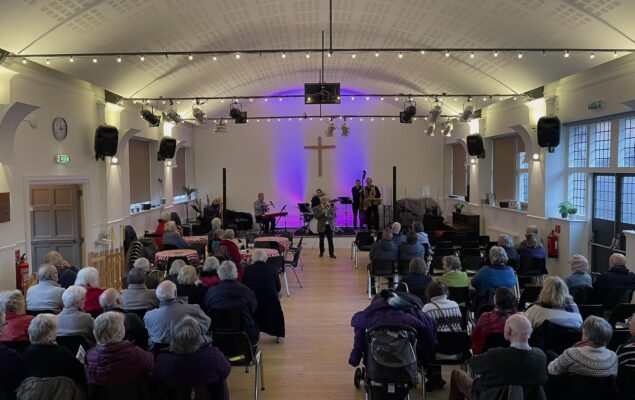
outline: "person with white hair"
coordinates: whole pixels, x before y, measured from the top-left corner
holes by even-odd
[[[172,281],[163,281],[156,290],[156,294],[160,303],[159,308],[147,312],[144,317],[144,322],[148,330],[151,346],[165,347],[170,343],[171,339],[172,328],[182,320],[186,316],[190,316],[197,320],[203,334],[207,332],[211,322],[210,318],[202,311],[199,305],[195,304],[188,304],[182,300],[177,298],[177,287]]]
[[[213,228],[208,234],[208,244],[207,248],[209,254],[215,254],[215,251],[219,248],[220,243],[223,239],[224,234],[224,230],[220,228]]]
[[[100,285],[99,278],[99,272],[96,268],[88,266],[83,268],[78,272],[75,285],[86,287],[86,297],[84,307],[85,311],[95,317],[103,311],[99,303],[99,297],[105,289],[99,287]]]
[[[217,285],[208,289],[204,302],[206,312],[210,314],[213,309],[226,308],[239,308],[241,311],[244,329],[250,340],[253,346],[257,343],[259,338],[259,331],[253,316],[257,308],[257,301],[254,292],[248,287],[238,281],[238,274],[236,266],[233,261],[223,261],[218,270],[218,274],[221,282]]]
[[[147,349],[149,336],[146,328],[140,316],[135,312],[126,312],[122,307],[121,295],[115,288],[108,288],[100,295],[100,304],[105,312],[117,312],[123,314],[125,319],[124,320],[125,334],[124,339],[145,350]]]
[[[93,331],[94,321],[91,315],[83,311],[86,298],[86,290],[83,286],[73,285],[66,289],[62,296],[64,308],[58,316],[58,336],[73,336],[77,335],[82,336],[90,343],[94,343]]]
[[[407,240],[406,235],[400,232],[402,227],[400,222],[395,222],[391,225],[392,235],[392,239],[396,246],[399,247],[400,245],[405,244]]]
[[[471,284],[480,294],[490,289],[494,290],[501,287],[513,288],[516,284],[516,275],[513,269],[507,265],[507,254],[504,249],[498,246],[492,246],[489,251],[489,258],[491,265],[482,267],[472,279]]]
[[[257,303],[257,307],[254,315],[254,319],[260,331],[275,337],[285,337],[285,324],[284,315],[281,307],[279,295],[281,288],[280,278],[277,270],[275,266],[267,263],[267,253],[262,249],[254,249],[252,256],[253,263],[245,269],[243,280],[243,284],[249,288],[254,292]]]
[[[509,348],[494,348],[480,355],[473,356],[469,361],[470,369],[479,379],[473,379],[467,373],[459,369],[452,370],[449,400],[459,400],[481,398],[499,398],[501,393],[510,385],[523,386],[526,396],[529,391],[536,394],[541,391],[540,386],[547,382],[546,365],[546,354],[538,348],[531,348],[528,342],[532,332],[531,323],[521,314],[514,314],[507,319],[504,330],[504,338],[511,343]]]
[[[169,221],[171,220],[170,214],[166,212],[162,212],[164,213],[161,213],[158,219],[158,224],[155,230],[155,241],[158,248],[161,249],[163,246],[163,240],[162,242],[163,235],[165,231],[165,224]]]
[[[163,245],[162,249],[186,249],[190,247],[189,243],[184,240],[181,235],[178,231],[177,227],[176,222],[172,221],[165,222],[165,229],[162,240]]]
[[[151,266],[151,262],[146,258],[142,257],[134,261],[133,268],[138,268],[142,270],[144,274],[145,278],[145,284],[146,288],[151,290],[156,289],[159,283],[159,279],[150,274],[149,273]],[[123,289],[128,288],[128,276],[124,276],[122,283]]]
[[[517,251],[513,246],[512,236],[506,234],[502,234],[498,236],[497,245],[504,249],[506,253],[509,260],[514,260],[515,265],[518,266],[520,261],[519,255]]]
[[[149,377],[154,365],[154,358],[152,353],[141,349],[124,340],[125,334],[124,317],[122,313],[109,311],[102,314],[95,319],[94,334],[97,342],[96,346],[88,351],[85,358],[85,368],[88,383],[92,385],[107,386],[125,386],[142,382]]]
[[[574,254],[569,261],[569,264],[572,274],[566,278],[565,281],[570,293],[574,296],[579,291],[585,289],[592,289],[592,279],[589,273],[589,261],[581,254]]]
[[[128,283],[127,289],[122,290],[121,297],[124,309],[131,311],[152,309],[158,307],[158,302],[155,291],[154,289],[148,289],[145,282],[146,278],[146,275],[143,269],[135,267],[131,269],[126,278]]]
[[[593,287],[593,296],[595,301],[612,307],[616,304],[607,304],[608,297],[607,294],[615,289],[635,289],[635,273],[631,272],[626,266],[627,260],[625,255],[618,253],[614,253],[609,258],[609,270],[597,277]]]
[[[195,386],[206,385],[209,391],[209,399],[228,400],[229,396],[226,380],[231,371],[231,364],[219,349],[204,341],[196,320],[186,316],[173,329],[169,352],[161,352],[156,360],[152,376],[163,386],[172,389],[187,389]]]
[[[186,298],[189,304],[197,304],[202,307],[207,287],[200,285],[199,287],[198,275],[196,269],[190,265],[186,265],[179,270],[177,288],[177,296],[181,298]]]
[[[0,343],[0,399],[10,399],[15,397],[14,392],[22,380],[22,372],[21,368],[22,360],[20,353],[14,349],[9,348],[2,343]],[[5,313],[0,311],[0,337],[4,336],[4,331],[6,324]]]
[[[208,288],[214,286],[220,282],[217,272],[217,270],[220,265],[219,261],[215,256],[211,256],[206,258],[200,275],[200,281],[202,285]]]
[[[36,316],[31,323],[29,327],[29,337],[31,345],[26,348],[22,355],[22,370],[24,378],[33,377],[43,378],[64,376],[73,380],[78,387],[84,388],[86,385],[86,377],[83,365],[68,348],[56,345],[56,341],[58,326],[58,317],[52,314],[44,313]]]
[[[187,262],[182,259],[177,259],[173,260],[168,271],[168,273],[164,280],[168,280],[176,284],[178,283],[178,274],[181,268],[188,264],[187,263]]]
[[[65,289],[74,284],[78,270],[76,267],[72,266],[67,262],[59,252],[55,251],[49,251],[44,258],[44,264],[48,264],[52,265],[56,267],[58,271],[58,283]]]
[[[222,221],[220,218],[216,217],[211,220],[211,231],[213,232],[217,230],[222,228]]]
[[[517,248],[519,252],[525,247],[527,247],[528,243],[527,242],[527,237],[530,235],[534,235],[533,238],[537,241],[541,248],[542,244],[540,240],[539,231],[538,227],[534,225],[529,225],[526,227],[525,234],[525,239],[522,240],[519,244]]]
[[[5,325],[2,333],[0,336],[0,341],[28,341],[28,328],[34,316],[26,314],[25,301],[22,291],[16,290],[2,292],[0,296],[0,311],[5,312]]]
[[[49,311],[54,313],[58,313],[63,309],[62,294],[65,290],[57,283],[58,279],[58,273],[56,267],[48,264],[44,264],[39,267],[37,274],[38,283],[28,289],[26,297],[26,310],[39,312],[44,311]]]
[[[239,246],[231,239],[227,239],[223,238],[220,242],[217,249],[213,255],[220,259],[221,256],[225,260],[229,260],[233,261],[237,265],[241,265],[242,259],[242,255],[240,251]],[[243,271],[242,268],[239,271],[239,280],[242,281],[242,275]]]

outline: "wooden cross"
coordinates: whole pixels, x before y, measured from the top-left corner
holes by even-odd
[[[322,146],[322,143],[321,136],[318,136],[318,145],[316,146],[304,146],[304,149],[311,150],[317,150],[318,152],[318,176],[321,177],[322,175],[322,150],[327,149],[333,149],[337,146],[333,145],[328,145]]]

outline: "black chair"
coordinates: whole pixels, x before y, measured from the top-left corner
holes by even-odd
[[[28,310],[27,308],[26,313],[27,315],[31,315],[35,317],[36,316],[40,314],[57,314],[59,313],[51,310]]]
[[[213,400],[219,398],[223,395],[223,389],[218,383],[208,385],[204,384],[182,388],[171,388],[163,387],[161,388],[166,396],[166,400]]]
[[[469,309],[467,306],[463,305],[459,305],[459,307],[461,314],[461,328],[463,331],[467,331],[468,322],[469,316]]]
[[[296,251],[300,251],[302,248],[303,240],[304,236],[301,236],[299,242],[298,240],[297,246],[290,246],[286,253],[291,255],[295,254]],[[300,266],[301,269],[304,270],[303,265],[304,267],[304,264],[301,258],[302,257],[300,257],[298,262]]]
[[[508,259],[507,265],[511,267],[517,274],[518,272],[519,265],[517,259]]]
[[[475,321],[478,321],[479,318],[483,313],[493,311],[495,307],[495,305],[493,304],[484,304],[480,306],[479,306],[475,314]]]
[[[510,346],[510,342],[504,338],[504,333],[494,332],[489,334],[488,334],[485,340],[482,353],[484,353],[493,348],[506,348]]]
[[[573,400],[595,400],[599,399],[606,400],[615,400],[619,399],[618,394],[617,387],[613,376],[605,377],[593,377],[577,375],[567,375],[567,389],[563,392],[560,393],[562,399]]]
[[[464,304],[469,308],[470,297],[469,294],[469,287],[448,287],[448,298],[454,301],[458,304]]]
[[[281,255],[279,256],[267,257],[267,263],[275,267],[279,275],[283,277],[287,294],[287,297],[290,297],[290,293],[288,283],[288,278],[286,273],[285,262],[285,258]]]
[[[375,259],[370,263],[370,268],[368,272],[368,295],[370,300],[372,297],[372,291],[373,281],[375,281],[375,289],[377,293],[377,287],[376,278],[381,277],[392,278],[395,273],[395,263],[393,260],[379,259]]]
[[[461,245],[461,250],[466,249],[480,248],[479,247],[479,242],[477,241],[465,240]]]
[[[626,303],[630,303],[632,295],[633,289],[629,288],[614,288],[609,290],[604,294],[603,303],[606,309],[612,309],[619,304]]]
[[[397,273],[400,275],[405,275],[409,273],[409,267],[411,260],[412,259],[399,259],[397,263]]]
[[[484,265],[484,261],[482,257],[480,255],[478,256],[469,256],[462,260],[462,266],[464,271],[477,271]]]
[[[519,311],[523,311],[527,309],[527,303],[535,303],[537,300],[542,289],[542,287],[534,286],[526,286],[523,290],[520,296],[518,306]]]
[[[521,257],[520,264],[520,276],[537,276],[549,274],[546,268],[546,259],[544,258],[525,257]]]
[[[156,386],[149,377],[143,380],[143,381],[123,386],[102,386],[89,384],[87,390],[88,398],[92,400],[119,400],[123,399],[130,400],[150,400],[156,398]]]
[[[71,336],[57,336],[56,343],[60,346],[65,347],[70,350],[73,355],[77,354],[80,346],[87,352],[94,345],[83,336],[79,335],[73,335]]]
[[[633,316],[635,312],[635,304],[626,303],[622,303],[615,306],[611,312],[610,316],[608,321],[614,329],[617,322],[625,322],[625,320]]]
[[[436,244],[435,249],[435,254],[437,250],[445,248],[453,249],[454,247],[454,245],[452,241],[440,241]]]
[[[258,399],[259,390],[265,390],[264,383],[262,363],[262,352],[258,350],[257,346],[252,344],[248,336],[244,330],[241,311],[237,308],[219,308],[215,309],[211,309],[207,312],[212,320],[210,330],[214,345],[219,348],[228,359],[231,365],[244,367],[246,372],[249,372],[249,367],[255,366],[254,399]]]
[[[591,298],[593,287],[587,287],[575,288],[574,286],[574,290],[570,290],[570,294],[571,294],[573,298],[575,303],[579,305],[589,304],[589,301]]]
[[[582,333],[581,329],[568,328],[554,324],[549,321],[545,321],[540,327],[535,328],[529,341],[531,346],[540,348],[544,351],[552,350],[557,354],[561,354],[566,349],[570,347],[577,342],[581,340]]]
[[[437,332],[437,345],[435,349],[435,357],[431,364],[438,365],[459,365],[463,368],[466,368],[469,359],[471,355],[469,344],[470,339],[467,332]],[[446,356],[454,356],[450,359]]]
[[[604,316],[604,306],[601,304],[577,304],[582,320],[586,320],[587,317],[591,315],[602,317]]]
[[[286,273],[286,268],[290,268],[294,274],[299,285],[302,289],[302,285],[297,274],[296,270],[298,266],[301,252],[301,248],[299,248],[294,251],[292,260],[288,261],[285,261],[284,266],[284,278],[288,296],[289,296],[287,276]]]
[[[481,253],[480,249],[477,247],[475,248],[464,248],[460,250],[459,254],[459,258],[462,260],[466,259],[468,257],[481,257]]]
[[[2,341],[1,343],[7,347],[15,350],[19,353],[22,354],[25,349],[30,345],[30,341]]]
[[[455,255],[455,253],[453,249],[451,248],[436,248],[434,252],[434,255],[437,256],[444,256]]]
[[[630,333],[629,329],[614,329],[613,334],[609,342],[606,347],[610,350],[617,351],[617,348],[622,345],[627,343],[631,339],[632,335]]]
[[[432,274],[436,271],[434,270],[439,270],[441,269],[443,265],[443,261],[442,261],[444,256],[435,254],[432,258],[430,265],[430,269],[429,273]]]
[[[635,398],[635,384],[632,383],[635,382],[635,369],[629,369],[623,368],[618,372],[618,376],[616,381],[619,392],[621,397],[619,398],[622,400],[631,400]]]
[[[293,232],[282,230],[277,232],[277,236],[283,237],[289,240],[290,246],[290,247],[293,246],[293,239],[294,237]]]
[[[369,251],[374,241],[371,231],[361,231],[356,234],[355,240],[351,244],[351,257],[354,261],[355,265],[355,268],[358,268],[358,251]]]

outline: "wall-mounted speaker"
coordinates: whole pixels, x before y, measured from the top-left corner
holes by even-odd
[[[560,119],[556,116],[549,116],[545,117],[541,117],[538,121],[537,126],[537,137],[539,146],[548,148],[548,152],[553,152],[560,142]]]
[[[478,134],[473,135],[467,135],[467,144],[468,154],[471,156],[475,156],[478,158],[485,158],[485,152],[482,135]]]
[[[105,156],[113,156],[117,153],[118,141],[118,130],[116,127],[108,125],[101,125],[95,130],[94,147],[96,160],[102,159],[103,161]]]
[[[176,139],[169,137],[163,137],[160,142],[159,146],[159,150],[157,156],[158,161],[163,161],[167,159],[173,159],[175,155],[176,149]]]

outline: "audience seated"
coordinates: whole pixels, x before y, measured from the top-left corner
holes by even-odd
[[[124,314],[124,322],[125,334],[124,339],[145,350],[148,346],[149,335],[145,326],[139,315],[133,312],[125,312],[122,306],[120,294],[115,288],[109,288],[102,293],[99,300],[102,308],[105,312],[118,312]]]
[[[62,295],[62,299],[64,304],[64,308],[58,316],[58,336],[82,336],[90,343],[94,343],[93,329],[94,323],[93,317],[84,311],[84,306],[86,298],[86,289],[82,286],[73,285],[66,289]]]
[[[38,283],[28,289],[26,297],[26,307],[28,311],[49,311],[57,313],[61,312],[63,307],[62,296],[64,289],[57,283],[58,279],[57,270],[54,266],[48,264],[44,264],[39,267],[37,275]]]
[[[222,262],[218,270],[220,280],[219,284],[208,289],[204,299],[205,309],[209,314],[211,309],[224,308],[239,308],[241,311],[244,329],[252,344],[255,345],[259,339],[259,331],[253,316],[257,308],[257,301],[254,292],[248,287],[238,281],[238,272],[235,263],[227,260]]]
[[[532,233],[527,233],[525,237],[524,246],[518,249],[518,254],[520,259],[520,263],[521,269],[524,264],[525,260],[538,259],[547,259],[547,253],[540,241],[536,233],[530,232]]]
[[[166,212],[160,215],[158,219],[158,224],[155,230],[155,236],[156,234],[155,241],[158,247],[160,250],[163,246],[163,242],[162,238],[165,231],[165,223],[169,221],[170,221],[170,214]]]
[[[630,395],[635,395],[635,383],[632,378],[635,378],[635,313],[630,319],[629,326],[629,330],[631,337],[627,344],[620,345],[616,352],[618,359],[618,377],[617,382],[621,392]]]
[[[472,350],[475,355],[483,353],[485,342],[489,334],[496,333],[504,333],[505,324],[508,318],[516,313],[517,303],[517,299],[513,291],[508,288],[498,288],[495,293],[494,300],[495,307],[493,311],[484,312],[479,318],[475,326],[472,331],[471,340],[471,346]]]
[[[494,290],[500,287],[514,288],[516,281],[516,276],[514,270],[510,267],[506,265],[507,261],[507,254],[504,249],[498,246],[492,246],[489,251],[489,257],[491,265],[482,267],[472,279],[471,284],[480,294],[489,289],[493,289]]]
[[[162,386],[175,391],[186,390],[194,386],[203,385],[208,385],[211,399],[230,400],[226,380],[231,371],[231,365],[220,350],[208,343],[204,342],[198,322],[191,317],[185,316],[181,322],[174,326],[169,351],[163,351],[158,355],[154,367],[153,375],[157,382]]]
[[[442,259],[442,269],[444,274],[438,278],[443,282],[449,287],[467,287],[469,283],[468,280],[468,276],[466,272],[462,270],[461,262],[457,256],[452,255],[448,256],[444,256]]]
[[[568,288],[571,295],[575,295],[576,292],[582,289],[588,288],[592,288],[592,279],[588,272],[589,268],[589,262],[585,257],[579,254],[574,254],[569,261],[569,265],[573,273],[564,280]]]
[[[425,250],[426,246],[429,250],[430,246],[428,235],[424,232],[424,227],[422,223],[418,221],[417,221],[413,223],[413,229],[417,236],[417,243],[421,244],[424,248]]]
[[[215,256],[211,256],[206,258],[204,263],[203,268],[200,274],[200,281],[203,286],[208,288],[214,286],[220,282],[218,275],[217,270],[220,265],[219,261]]]
[[[569,294],[567,286],[563,280],[556,276],[551,276],[545,279],[543,287],[539,295],[537,302],[527,309],[525,315],[531,321],[533,328],[537,328],[547,321],[562,327],[579,329],[583,322],[577,306]]]
[[[423,302],[415,296],[406,293],[383,290],[380,295],[375,296],[367,308],[354,314],[351,321],[351,325],[354,329],[354,344],[350,354],[348,364],[354,367],[358,366],[366,350],[366,331],[382,325],[405,326],[414,328],[417,332],[417,358],[418,364],[426,366],[433,358],[437,327],[436,321],[422,311]]]
[[[148,289],[156,289],[159,283],[158,279],[148,274],[151,266],[150,261],[146,258],[142,257],[134,261],[133,268],[139,268],[143,271],[145,278],[145,284]],[[125,290],[128,286],[127,275],[122,281],[122,285]]]
[[[542,247],[541,241],[540,240],[539,231],[536,225],[530,225],[526,227],[525,236],[526,238],[528,234],[532,234],[536,236],[534,238],[538,240],[539,245]],[[520,250],[527,246],[527,240],[523,239],[519,244],[517,248],[517,249],[520,253]]]
[[[11,291],[3,292],[0,301],[0,310],[4,312],[5,317],[4,328],[0,337],[0,341],[28,341],[28,328],[34,317],[26,314],[24,295],[18,290]]]
[[[401,233],[401,225],[399,222],[395,222],[391,225],[392,235],[392,240],[398,248],[401,245],[406,243],[406,237],[405,235]]]
[[[507,386],[512,385],[523,386],[524,398],[544,398],[544,396],[528,397],[529,393],[542,392],[541,385],[545,384],[547,380],[546,367],[546,357],[542,350],[530,347],[528,341],[532,332],[531,323],[521,314],[514,314],[507,319],[504,329],[504,337],[512,344],[507,348],[494,348],[483,354],[474,356],[469,360],[471,371],[479,377],[474,379],[464,371],[458,369],[452,370],[449,400],[457,400],[483,398],[481,399],[509,398],[506,396],[500,396]]]
[[[44,259],[44,264],[49,264],[55,266],[58,272],[58,283],[65,289],[74,284],[78,270],[77,268],[70,265],[62,256],[59,252],[55,251],[51,251],[47,253]]]
[[[234,262],[236,266],[241,265],[242,255],[238,246],[232,239],[228,239],[224,235],[215,254],[216,255],[220,253],[224,260],[230,260]],[[238,280],[242,282],[242,275],[243,271],[242,268],[238,272]]]
[[[108,386],[125,386],[142,382],[151,374],[154,363],[154,358],[151,352],[143,350],[124,340],[125,335],[124,318],[122,313],[109,311],[100,315],[95,319],[94,333],[97,343],[95,347],[88,351],[85,358],[85,367],[87,380],[89,385]]]
[[[189,304],[196,304],[203,308],[203,302],[207,289],[205,286],[197,286],[198,276],[196,269],[190,265],[186,265],[179,270],[177,280],[178,281],[177,288],[177,296],[181,298],[186,298]]]
[[[409,291],[420,292],[425,291],[432,280],[431,276],[427,274],[428,266],[424,259],[420,257],[417,257],[410,260],[408,274],[404,275],[400,277],[400,282],[407,283]]]
[[[502,234],[498,236],[497,245],[504,249],[507,255],[508,261],[515,260],[517,266],[519,262],[519,256],[517,250],[513,246],[512,238],[510,235]]]
[[[372,263],[374,259],[383,260],[388,260],[393,262],[397,261],[399,248],[392,239],[392,232],[391,228],[387,227],[384,229],[380,240],[374,243],[371,247],[369,253],[369,260],[372,262],[368,264],[367,268],[369,272],[372,270]],[[371,283],[374,293],[374,276]]]
[[[0,343],[0,399],[14,399],[15,397],[14,391],[19,385],[22,378],[22,372],[21,368],[22,362],[21,356],[16,350],[8,348],[4,344]],[[4,329],[7,324],[4,312],[0,312],[0,337],[4,337]]]
[[[86,385],[86,377],[83,365],[70,350],[65,347],[59,346],[55,343],[58,327],[58,316],[51,314],[45,313],[37,316],[33,319],[29,327],[29,337],[31,345],[26,348],[22,355],[22,370],[24,378],[33,377],[43,378],[64,376],[73,380],[78,387],[84,388]]]
[[[275,337],[285,337],[285,326],[284,315],[280,304],[279,293],[281,289],[281,285],[278,273],[275,266],[266,263],[267,255],[265,251],[261,249],[254,249],[252,256],[253,263],[245,269],[243,280],[243,284],[249,288],[254,292],[257,303],[257,307],[254,315],[254,319],[259,330]]]
[[[417,236],[415,232],[411,230],[406,236],[406,243],[399,245],[399,260],[411,260],[416,257],[425,258],[425,250],[423,246],[417,242]]]
[[[175,285],[178,284],[178,274],[181,268],[188,264],[184,260],[180,259],[175,259],[171,264],[169,269],[168,274],[163,280],[167,280],[173,282]]]
[[[597,277],[594,286],[593,292],[595,300],[604,304],[606,299],[606,294],[613,289],[635,289],[635,274],[629,271],[626,265],[626,257],[619,253],[613,253],[609,259],[609,270]]]
[[[190,247],[189,243],[184,240],[181,235],[178,231],[176,223],[173,221],[167,221],[164,226],[165,231],[164,231],[162,239],[163,249],[170,248],[182,249],[186,249]]]
[[[126,278],[129,286],[121,292],[121,297],[122,305],[125,310],[146,310],[158,307],[158,302],[155,289],[148,289],[146,285],[146,275],[143,269],[135,267],[131,269]]]
[[[170,281],[164,281],[158,287],[156,291],[156,295],[159,301],[159,308],[147,312],[144,317],[144,322],[148,331],[151,345],[166,345],[170,343],[172,328],[182,320],[186,316],[190,316],[197,320],[203,333],[208,331],[210,324],[210,319],[201,309],[197,304],[187,304],[182,300],[177,298],[177,289],[175,284]]]
[[[89,313],[95,317],[103,311],[99,303],[99,297],[105,289],[99,288],[99,271],[93,267],[84,267],[78,272],[75,284],[86,288],[86,298],[84,307],[85,311]]]
[[[223,239],[224,234],[224,230],[220,228],[220,223],[218,228],[213,228],[208,235],[208,253],[211,254],[215,254],[215,253]]]

